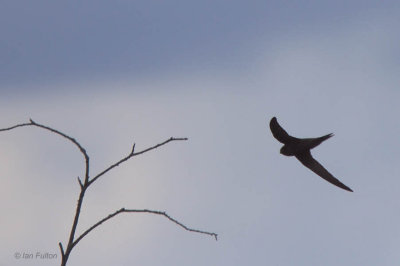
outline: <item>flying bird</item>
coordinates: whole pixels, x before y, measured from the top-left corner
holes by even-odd
[[[289,135],[278,123],[276,117],[273,117],[270,122],[270,128],[273,135],[278,141],[285,145],[280,149],[280,153],[286,156],[295,156],[302,164],[327,181],[343,189],[352,192],[354,191],[342,183],[325,169],[319,162],[312,157],[310,150],[314,148],[326,140],[333,136],[333,134],[328,134],[324,136],[316,138],[297,138]]]

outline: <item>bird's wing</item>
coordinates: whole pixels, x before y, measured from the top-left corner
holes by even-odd
[[[276,139],[282,143],[286,144],[287,143],[295,140],[297,139],[291,136],[281,127],[277,121],[276,117],[273,117],[270,122],[270,128],[273,135]]]
[[[354,191],[342,183],[325,169],[320,163],[313,158],[309,150],[296,155],[297,159],[304,165],[318,175],[327,181],[339,187],[348,191],[352,192]]]

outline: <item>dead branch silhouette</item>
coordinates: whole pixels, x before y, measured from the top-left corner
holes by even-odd
[[[73,249],[84,237],[101,224],[122,213],[147,213],[164,216],[169,220],[186,230],[192,232],[204,234],[212,236],[217,240],[217,234],[215,233],[190,228],[167,214],[166,212],[146,209],[128,209],[122,208],[110,214],[93,225],[82,233],[79,237],[75,238],[76,234],[76,230],[79,220],[82,205],[86,190],[97,180],[102,176],[114,168],[125,162],[131,158],[158,148],[170,142],[177,141],[185,141],[189,139],[185,138],[176,138],[172,137],[158,144],[135,153],[135,145],[134,143],[129,154],[115,163],[111,165],[101,172],[96,175],[91,179],[89,173],[90,160],[86,151],[80,143],[75,139],[62,132],[47,126],[38,123],[30,119],[29,123],[18,124],[8,128],[0,129],[0,132],[5,131],[9,131],[19,127],[32,126],[44,129],[60,136],[70,141],[77,147],[84,157],[85,163],[85,167],[84,182],[78,177],[78,182],[81,189],[79,195],[72,226],[67,245],[65,250],[61,242],[59,242],[59,246],[61,254],[61,266],[65,266]]]

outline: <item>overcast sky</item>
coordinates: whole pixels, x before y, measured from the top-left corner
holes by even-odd
[[[102,225],[85,237],[72,252],[68,265],[194,265],[238,266],[243,265],[400,265],[400,163],[399,83],[400,79],[400,5],[398,1],[191,1],[25,1],[9,1],[0,3],[0,129],[33,119],[57,129],[77,139],[89,152],[92,176],[130,153],[133,142],[139,151],[174,136],[190,138],[185,142],[174,142],[128,161],[101,178],[87,191],[78,228],[78,234],[119,208],[145,208],[164,211],[188,227],[219,233],[218,242],[209,236],[188,232],[163,217],[147,214],[122,214]],[[80,188],[75,177],[84,175],[84,161],[75,146],[58,136],[36,128],[27,127],[0,133],[0,209],[0,265],[60,265],[59,241],[66,245]],[[315,137],[331,133],[336,135],[313,150],[313,155],[334,175],[355,191],[350,193],[331,185],[291,158],[278,154],[281,144],[272,137],[267,124],[274,115],[290,134],[299,137]],[[15,259],[15,252],[57,254],[57,259]]]

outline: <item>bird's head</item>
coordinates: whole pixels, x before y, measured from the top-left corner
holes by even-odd
[[[294,153],[288,146],[284,145],[280,150],[280,153],[286,156],[293,156],[294,154]]]

